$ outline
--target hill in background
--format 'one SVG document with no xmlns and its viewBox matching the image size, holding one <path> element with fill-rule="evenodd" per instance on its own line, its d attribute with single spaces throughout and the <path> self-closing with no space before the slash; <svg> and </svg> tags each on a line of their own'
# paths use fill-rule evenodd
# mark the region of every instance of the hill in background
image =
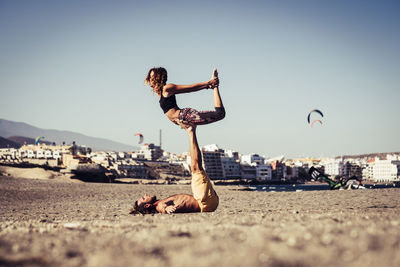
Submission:
<svg viewBox="0 0 400 267">
<path fill-rule="evenodd" d="M 36 139 L 27 137 L 21 136 L 12 136 L 7 138 L 7 140 L 9 140 L 21 146 L 25 144 L 29 145 L 30 144 L 35 144 L 35 140 Z M 40 143 L 43 143 L 49 145 L 53 144 L 53 142 L 42 140 L 40 140 Z"/>
<path fill-rule="evenodd" d="M 4 119 L 0 119 L 0 137 L 4 137 L 0 140 L 1 147 L 7 147 L 7 144 L 11 147 L 11 145 L 19 145 L 18 147 L 26 142 L 28 144 L 32 141 L 34 144 L 34 139 L 38 136 L 44 136 L 45 138 L 39 142 L 52 144 L 54 142 L 59 145 L 65 142 L 65 144 L 71 144 L 75 141 L 79 145 L 85 145 L 89 147 L 94 151 L 134 151 L 139 149 L 136 147 L 102 138 L 92 137 L 81 134 L 76 132 L 55 130 L 47 129 L 43 129 L 30 125 L 26 123 L 10 121 Z M 5 146 L 2 146 L 3 142 Z"/>
<path fill-rule="evenodd" d="M 19 148 L 20 146 L 20 144 L 16 142 L 13 142 L 13 141 L 6 138 L 4 138 L 0 136 L 0 148 Z"/>
</svg>

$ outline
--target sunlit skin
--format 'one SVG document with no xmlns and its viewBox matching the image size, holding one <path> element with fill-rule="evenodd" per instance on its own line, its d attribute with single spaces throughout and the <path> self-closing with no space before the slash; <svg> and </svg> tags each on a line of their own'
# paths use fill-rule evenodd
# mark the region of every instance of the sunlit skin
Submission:
<svg viewBox="0 0 400 267">
<path fill-rule="evenodd" d="M 186 85 L 178 85 L 171 83 L 166 83 L 167 79 L 167 71 L 160 67 L 150 70 L 145 80 L 145 84 L 148 84 L 159 97 L 167 98 L 176 94 L 193 92 L 205 89 L 213 89 L 214 95 L 214 107 L 223 109 L 222 101 L 219 92 L 219 84 L 218 73 L 216 69 L 213 70 L 212 77 L 209 81 Z M 201 212 L 202 208 L 201 209 L 198 200 L 195 199 L 193 195 L 183 194 L 177 194 L 158 201 L 154 195 L 145 195 L 135 202 L 132 212 L 147 213 L 155 213 L 153 212 L 164 213 Z M 182 122 L 183 120 L 179 119 L 181 109 L 174 104 L 175 107 L 169 108 L 165 114 L 173 122 L 179 125 L 187 131 L 189 136 L 191 161 L 191 168 L 192 174 L 204 171 L 202 167 L 202 159 L 195 132 L 197 126 L 187 122 Z M 215 195 L 214 200 L 218 206 L 218 198 L 213 190 Z M 207 185 L 208 183 L 199 182 Z"/>
<path fill-rule="evenodd" d="M 175 94 L 188 93 L 197 91 L 205 89 L 214 89 L 214 103 L 215 107 L 223 107 L 218 87 L 219 85 L 219 81 L 218 77 L 213 77 L 212 79 L 206 82 L 195 83 L 188 85 L 178 85 L 171 83 L 165 84 L 162 91 L 163 97 L 167 97 L 171 96 Z M 175 123 L 178 118 L 181 109 L 173 108 L 169 110 L 164 114 L 168 117 L 169 121 L 170 120 Z M 153 70 L 150 75 L 149 85 L 154 89 L 157 85 L 154 78 L 155 74 Z M 157 93 L 160 98 L 162 93 Z"/>
<path fill-rule="evenodd" d="M 201 210 L 199 205 L 195 198 L 191 195 L 187 194 L 179 194 L 168 197 L 157 201 L 155 195 L 148 195 L 146 194 L 137 201 L 139 208 L 143 208 L 153 212 L 168 214 L 175 213 L 181 213 L 200 212 Z M 196 126 L 188 126 L 184 129 L 188 132 L 190 145 L 191 167 L 191 172 L 198 172 L 203 170 L 202 163 L 201 153 L 198 144 L 195 132 Z"/>
<path fill-rule="evenodd" d="M 200 212 L 200 208 L 198 203 L 192 195 L 184 194 L 177 194 L 161 200 L 156 201 L 156 196 L 145 195 L 138 200 L 138 206 L 147 209 L 152 210 L 159 213 L 169 214 L 174 213 L 181 213 Z"/>
</svg>

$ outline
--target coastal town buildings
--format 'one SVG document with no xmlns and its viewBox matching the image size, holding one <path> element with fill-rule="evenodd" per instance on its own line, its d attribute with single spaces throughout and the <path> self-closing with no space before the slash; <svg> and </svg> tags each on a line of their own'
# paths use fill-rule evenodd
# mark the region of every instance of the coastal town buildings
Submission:
<svg viewBox="0 0 400 267">
<path fill-rule="evenodd" d="M 272 172 L 272 176 L 271 180 L 276 181 L 286 180 L 286 165 L 282 162 L 277 161 L 271 163 Z"/>
<path fill-rule="evenodd" d="M 379 157 L 371 158 L 352 158 L 348 159 L 340 158 L 321 161 L 320 164 L 325 170 L 325 174 L 329 175 L 333 177 L 338 176 L 345 178 L 349 178 L 353 176 L 360 177 L 365 180 L 372 180 L 376 182 L 391 182 L 400 180 L 400 159 L 398 155 L 387 155 L 387 159 L 380 159 Z"/>
<path fill-rule="evenodd" d="M 262 181 L 269 181 L 273 180 L 273 172 L 272 165 L 269 164 L 265 159 L 265 157 L 259 155 L 254 153 L 250 154 L 241 156 L 240 159 L 242 167 L 241 169 L 242 171 L 242 178 L 245 179 L 256 179 Z"/>
<path fill-rule="evenodd" d="M 144 163 L 131 160 L 123 160 L 115 163 L 114 169 L 118 171 L 119 173 L 119 177 L 144 178 L 145 179 L 149 178 L 148 177 L 148 173 Z"/>
<path fill-rule="evenodd" d="M 364 162 L 363 163 L 361 167 L 362 171 L 362 176 L 361 176 L 363 180 L 373 180 L 373 164 L 375 160 L 373 159 L 369 159 Z"/>
<path fill-rule="evenodd" d="M 386 154 L 386 159 L 382 155 L 378 157 L 364 156 L 343 156 L 335 158 L 326 158 L 322 159 L 312 158 L 301 158 L 285 160 L 283 156 L 268 158 L 255 153 L 240 155 L 238 151 L 220 149 L 215 143 L 202 147 L 203 166 L 211 179 L 248 180 L 246 181 L 256 180 L 262 182 L 303 181 L 309 179 L 307 172 L 310 166 L 316 166 L 327 175 L 335 179 L 339 177 L 348 178 L 354 176 L 379 183 L 400 182 L 400 154 Z M 163 151 L 160 146 L 152 144 L 144 144 L 139 151 L 124 152 L 104 151 L 92 152 L 90 148 L 74 144 L 68 145 L 40 144 L 34 145 L 24 145 L 19 148 L 0 148 L 0 164 L 18 164 L 25 163 L 75 170 L 81 168 L 89 169 L 97 165 L 107 172 L 119 177 L 138 177 L 142 178 L 157 177 L 154 173 L 150 175 L 152 168 L 162 169 L 165 174 L 171 175 L 175 172 L 179 173 L 178 177 L 185 176 L 190 176 L 190 157 L 188 151 L 179 155 Z"/>
<path fill-rule="evenodd" d="M 241 179 L 246 180 L 255 180 L 257 177 L 257 165 L 255 164 L 242 164 L 240 165 L 241 169 Z"/>
<path fill-rule="evenodd" d="M 262 163 L 256 166 L 256 177 L 262 181 L 271 181 L 273 178 L 273 172 L 272 167 L 273 166 Z"/>
<path fill-rule="evenodd" d="M 362 172 L 361 165 L 360 161 L 356 161 L 352 160 L 353 161 L 346 161 L 343 165 L 339 175 L 344 178 L 349 178 L 353 176 L 360 177 L 362 176 Z"/>
<path fill-rule="evenodd" d="M 211 180 L 212 179 L 223 179 L 225 178 L 224 173 L 224 171 L 221 158 L 223 157 L 223 152 L 219 150 L 217 151 L 211 151 L 203 150 L 202 154 L 203 160 L 204 168 Z"/>
<path fill-rule="evenodd" d="M 286 180 L 294 180 L 298 178 L 301 167 L 297 166 L 294 166 L 286 165 L 286 176 L 283 178 Z"/>
<path fill-rule="evenodd" d="M 143 146 L 140 147 L 142 148 L 131 156 L 137 159 L 143 159 L 153 161 L 160 159 L 163 155 L 163 151 L 160 146 L 157 146 L 152 143 L 148 144 L 144 144 Z"/>
<path fill-rule="evenodd" d="M 376 159 L 372 165 L 372 176 L 374 181 L 377 182 L 389 182 L 400 181 L 400 160 L 397 158 L 393 158 L 387 157 L 390 159 L 382 160 Z"/>
<path fill-rule="evenodd" d="M 342 159 L 330 159 L 324 162 L 321 162 L 321 165 L 324 166 L 324 172 L 326 175 L 335 176 L 340 175 L 340 172 L 343 168 L 343 164 L 344 164 Z"/>
<path fill-rule="evenodd" d="M 325 174 L 333 177 L 338 176 L 345 178 L 349 178 L 353 176 L 360 177 L 362 177 L 362 161 L 360 160 L 354 159 L 350 159 L 346 160 L 342 158 L 337 158 L 339 159 L 330 159 L 323 161 L 321 161 L 320 166 L 321 164 L 324 168 L 324 172 Z"/>
<path fill-rule="evenodd" d="M 243 154 L 240 158 L 241 163 L 243 164 L 247 164 L 251 165 L 253 163 L 261 165 L 264 164 L 265 160 L 265 157 L 263 157 L 257 154 L 253 153 L 252 154 L 244 155 Z"/>
<path fill-rule="evenodd" d="M 221 157 L 221 161 L 223 169 L 223 174 L 224 178 L 229 179 L 240 179 L 241 175 L 240 163 L 239 162 L 235 157 L 231 157 L 227 154 L 226 153 Z"/>
</svg>

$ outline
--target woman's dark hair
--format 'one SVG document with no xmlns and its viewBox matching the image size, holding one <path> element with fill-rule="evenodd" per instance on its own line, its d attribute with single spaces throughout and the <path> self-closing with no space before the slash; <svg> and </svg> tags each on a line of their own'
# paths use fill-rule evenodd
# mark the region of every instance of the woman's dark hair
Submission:
<svg viewBox="0 0 400 267">
<path fill-rule="evenodd" d="M 161 67 L 155 67 L 151 69 L 150 69 L 145 80 L 145 84 L 150 84 L 150 80 L 152 80 L 152 83 L 153 81 L 155 85 L 153 88 L 154 92 L 155 92 L 160 95 L 162 91 L 162 88 L 166 83 L 168 77 L 167 76 L 167 72 L 165 68 Z M 154 76 L 152 78 L 151 76 L 151 72 L 154 72 Z"/>
</svg>

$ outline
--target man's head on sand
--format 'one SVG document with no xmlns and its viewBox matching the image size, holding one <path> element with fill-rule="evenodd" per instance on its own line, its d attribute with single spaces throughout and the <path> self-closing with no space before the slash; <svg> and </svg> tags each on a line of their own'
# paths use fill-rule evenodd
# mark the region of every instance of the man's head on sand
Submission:
<svg viewBox="0 0 400 267">
<path fill-rule="evenodd" d="M 155 213 L 155 208 L 153 205 L 156 201 L 157 200 L 155 195 L 148 195 L 146 194 L 136 201 L 135 202 L 133 207 L 132 208 L 130 213 L 133 214 L 139 214 L 137 213 L 143 214 Z"/>
</svg>

